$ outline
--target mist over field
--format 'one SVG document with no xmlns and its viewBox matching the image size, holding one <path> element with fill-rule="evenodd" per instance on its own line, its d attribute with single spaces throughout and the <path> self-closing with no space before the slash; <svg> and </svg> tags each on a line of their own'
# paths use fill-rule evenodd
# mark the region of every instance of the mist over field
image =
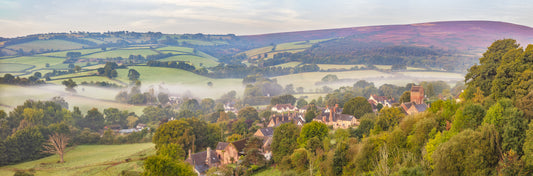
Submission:
<svg viewBox="0 0 533 176">
<path fill-rule="evenodd" d="M 533 3 L 518 0 L 498 1 L 371 1 L 367 0 L 297 1 L 211 0 L 188 1 L 176 0 L 130 1 L 0 0 L 0 175 L 76 175 L 115 175 L 128 176 L 151 175 L 215 176 L 360 175 L 479 175 L 524 176 L 533 174 L 533 12 Z"/>
</svg>

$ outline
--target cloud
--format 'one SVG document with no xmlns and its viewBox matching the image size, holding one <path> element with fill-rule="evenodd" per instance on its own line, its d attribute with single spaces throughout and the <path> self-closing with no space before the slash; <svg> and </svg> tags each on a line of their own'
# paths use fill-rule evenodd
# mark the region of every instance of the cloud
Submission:
<svg viewBox="0 0 533 176">
<path fill-rule="evenodd" d="M 170 33 L 220 33 L 253 34 L 289 31 L 390 24 L 402 24 L 443 20 L 498 20 L 533 26 L 533 13 L 528 12 L 533 8 L 532 4 L 517 0 L 499 1 L 462 1 L 458 0 L 438 1 L 413 0 L 405 1 L 383 0 L 333 0 L 329 1 L 307 0 L 155 0 L 86 0 L 82 1 L 62 0 L 39 1 L 35 0 L 0 0 L 0 36 L 7 37 L 47 32 L 88 31 L 126 30 L 131 31 L 158 31 Z"/>
</svg>

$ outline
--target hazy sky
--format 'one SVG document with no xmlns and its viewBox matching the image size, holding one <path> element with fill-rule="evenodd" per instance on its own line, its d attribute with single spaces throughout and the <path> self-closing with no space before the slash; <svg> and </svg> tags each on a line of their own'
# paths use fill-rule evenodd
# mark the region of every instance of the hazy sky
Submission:
<svg viewBox="0 0 533 176">
<path fill-rule="evenodd" d="M 267 33 L 360 26 L 392 24 L 404 24 L 437 21 L 468 20 L 480 20 L 503 21 L 533 27 L 533 3 L 529 0 L 377 0 L 223 0 L 203 0 L 199 1 L 181 0 L 0 0 L 0 37 L 13 37 L 36 33 L 82 31 L 98 32 L 127 30 L 140 32 L 153 31 L 167 33 L 193 33 L 226 34 L 231 33 L 239 35 Z"/>
</svg>

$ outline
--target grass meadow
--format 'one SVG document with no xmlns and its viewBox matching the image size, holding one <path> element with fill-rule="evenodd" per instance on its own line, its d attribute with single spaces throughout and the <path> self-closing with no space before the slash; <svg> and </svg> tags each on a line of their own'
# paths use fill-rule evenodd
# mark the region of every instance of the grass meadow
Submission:
<svg viewBox="0 0 533 176">
<path fill-rule="evenodd" d="M 6 73 L 13 72 L 18 72 L 27 69 L 31 68 L 33 65 L 24 64 L 14 63 L 0 63 L 0 72 L 8 72 Z"/>
<path fill-rule="evenodd" d="M 93 108 L 97 108 L 101 111 L 108 108 L 114 107 L 123 110 L 127 110 L 131 112 L 135 112 L 136 114 L 141 115 L 143 109 L 147 106 L 138 106 L 120 103 L 112 101 L 121 89 L 112 89 L 89 86 L 80 86 L 76 87 L 77 93 L 66 92 L 64 86 L 60 85 L 51 85 L 43 86 L 25 87 L 21 86 L 0 84 L 0 110 L 4 110 L 5 112 L 9 112 L 18 105 L 22 105 L 28 99 L 45 101 L 51 99 L 56 96 L 62 96 L 69 104 L 69 109 L 73 109 L 74 106 L 78 106 L 83 113 L 84 113 Z"/>
<path fill-rule="evenodd" d="M 102 51 L 100 48 L 96 48 L 98 49 L 86 49 L 72 50 L 56 52 L 46 53 L 40 55 L 46 56 L 63 57 L 67 58 L 66 57 L 66 54 L 69 52 L 79 52 L 83 55 L 89 54 Z"/>
<path fill-rule="evenodd" d="M 105 52 L 103 52 L 87 55 L 81 57 L 84 58 L 114 58 L 118 57 L 127 58 L 131 55 L 141 55 L 145 57 L 148 55 L 153 55 L 158 54 L 158 53 L 150 49 L 118 49 L 114 50 L 109 50 Z"/>
<path fill-rule="evenodd" d="M 35 40 L 37 41 L 33 41 L 19 44 L 13 45 L 6 47 L 12 49 L 17 50 L 21 49 L 28 52 L 32 50 L 39 51 L 40 49 L 49 50 L 47 49 L 56 50 L 64 50 L 79 49 L 86 45 L 81 44 L 73 42 L 62 40 Z"/>
<path fill-rule="evenodd" d="M 56 58 L 41 56 L 21 56 L 23 57 L 18 57 L 0 60 L 0 63 L 11 63 L 20 64 L 33 65 L 37 66 L 31 70 L 35 70 L 45 68 L 47 63 L 51 66 L 54 65 L 62 64 L 62 63 L 65 59 L 60 58 Z"/>
<path fill-rule="evenodd" d="M 178 56 L 174 56 L 159 60 L 157 61 L 186 61 L 192 63 L 195 67 L 199 67 L 201 65 L 204 67 L 213 67 L 218 65 L 219 63 L 213 60 L 202 57 L 197 56 L 193 55 L 176 55 Z"/>
<path fill-rule="evenodd" d="M 140 159 L 155 153 L 154 143 L 141 143 L 139 144 L 107 145 L 80 145 L 74 147 L 64 155 L 65 163 L 56 163 L 59 159 L 59 155 L 54 155 L 41 159 L 8 166 L 0 167 L 0 175 L 13 175 L 17 169 L 27 171 L 34 170 L 34 175 L 52 176 L 59 175 L 71 175 L 75 176 L 90 175 L 119 175 L 122 170 L 128 170 L 142 172 L 143 170 L 143 161 Z M 126 159 L 130 159 L 129 163 Z"/>
</svg>

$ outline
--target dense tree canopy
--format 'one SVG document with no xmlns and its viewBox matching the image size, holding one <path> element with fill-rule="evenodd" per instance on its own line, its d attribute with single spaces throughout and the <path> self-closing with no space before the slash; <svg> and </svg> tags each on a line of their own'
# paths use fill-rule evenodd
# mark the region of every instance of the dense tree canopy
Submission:
<svg viewBox="0 0 533 176">
<path fill-rule="evenodd" d="M 370 104 L 365 97 L 357 97 L 352 99 L 351 99 L 344 105 L 343 114 L 347 114 L 352 115 L 356 118 L 361 118 L 364 114 L 373 112 L 372 108 Z"/>
</svg>

